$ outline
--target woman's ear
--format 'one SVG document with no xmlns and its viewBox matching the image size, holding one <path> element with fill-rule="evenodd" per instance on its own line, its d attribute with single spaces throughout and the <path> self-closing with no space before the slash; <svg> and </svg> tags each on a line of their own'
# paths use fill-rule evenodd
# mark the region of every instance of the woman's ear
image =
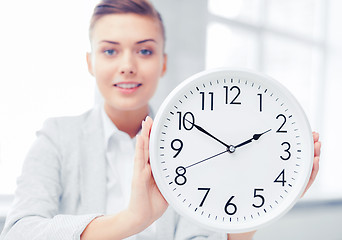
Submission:
<svg viewBox="0 0 342 240">
<path fill-rule="evenodd" d="M 93 76 L 94 76 L 93 69 L 92 58 L 92 54 L 91 52 L 87 52 L 86 55 L 86 59 L 88 68 L 88 72 Z"/>
<path fill-rule="evenodd" d="M 164 54 L 163 59 L 163 64 L 161 76 L 162 78 L 166 72 L 167 68 L 167 54 Z"/>
</svg>

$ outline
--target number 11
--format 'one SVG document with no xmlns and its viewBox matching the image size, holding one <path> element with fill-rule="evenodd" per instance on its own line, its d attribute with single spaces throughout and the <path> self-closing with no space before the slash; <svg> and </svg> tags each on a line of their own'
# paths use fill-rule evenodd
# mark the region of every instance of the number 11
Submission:
<svg viewBox="0 0 342 240">
<path fill-rule="evenodd" d="M 200 92 L 200 93 L 202 96 L 202 110 L 204 110 L 205 100 L 205 92 Z M 214 93 L 212 92 L 207 93 L 210 95 L 211 95 L 211 99 L 210 106 L 211 106 L 210 108 L 212 112 L 213 109 L 213 97 Z"/>
</svg>

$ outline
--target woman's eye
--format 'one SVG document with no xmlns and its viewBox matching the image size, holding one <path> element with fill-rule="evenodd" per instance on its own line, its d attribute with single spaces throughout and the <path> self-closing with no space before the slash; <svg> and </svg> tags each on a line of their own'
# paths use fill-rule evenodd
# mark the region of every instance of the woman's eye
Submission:
<svg viewBox="0 0 342 240">
<path fill-rule="evenodd" d="M 139 52 L 140 54 L 145 55 L 152 55 L 152 51 L 147 49 L 141 49 Z"/>
<path fill-rule="evenodd" d="M 111 56 L 115 54 L 117 52 L 113 49 L 108 49 L 110 50 L 106 50 L 103 52 L 107 55 Z"/>
</svg>

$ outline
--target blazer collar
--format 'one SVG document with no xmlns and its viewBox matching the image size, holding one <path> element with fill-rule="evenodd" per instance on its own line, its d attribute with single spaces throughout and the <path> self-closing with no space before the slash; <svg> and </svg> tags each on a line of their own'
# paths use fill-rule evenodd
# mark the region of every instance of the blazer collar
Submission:
<svg viewBox="0 0 342 240">
<path fill-rule="evenodd" d="M 83 135 L 81 140 L 82 144 L 83 154 L 84 154 L 80 160 L 80 181 L 81 205 L 84 212 L 105 214 L 105 209 L 107 197 L 106 174 L 106 164 L 104 140 L 104 136 L 101 115 L 100 106 L 95 106 L 94 109 L 89 112 L 83 126 Z"/>
<path fill-rule="evenodd" d="M 98 213 L 104 214 L 106 210 L 107 194 L 107 164 L 105 152 L 106 147 L 105 142 L 103 122 L 101 114 L 102 105 L 97 105 L 86 114 L 85 120 L 83 126 L 83 133 L 81 141 L 82 153 L 83 155 L 80 159 L 80 188 L 81 212 Z M 149 108 L 149 115 L 153 118 L 153 112 L 151 108 Z"/>
</svg>

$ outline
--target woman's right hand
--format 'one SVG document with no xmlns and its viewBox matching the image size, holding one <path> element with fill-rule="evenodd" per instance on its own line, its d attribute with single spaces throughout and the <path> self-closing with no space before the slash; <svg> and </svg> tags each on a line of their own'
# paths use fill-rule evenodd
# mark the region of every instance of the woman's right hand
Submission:
<svg viewBox="0 0 342 240">
<path fill-rule="evenodd" d="M 127 210 L 137 222 L 136 221 L 137 226 L 140 226 L 142 231 L 163 215 L 167 208 L 168 204 L 160 192 L 156 184 L 152 174 L 149 158 L 149 144 L 150 132 L 153 121 L 149 116 L 142 123 L 142 127 L 141 134 L 137 136 L 135 157 L 133 178 L 132 180 L 131 199 Z"/>
<path fill-rule="evenodd" d="M 161 194 L 153 178 L 149 161 L 149 137 L 153 120 L 148 116 L 144 122 L 143 120 L 141 135 L 137 136 L 136 150 L 134 164 L 134 170 L 132 182 L 131 197 L 128 208 L 115 215 L 111 215 L 98 217 L 89 223 L 81 235 L 81 240 L 93 240 L 122 239 L 137 234 L 145 229 L 161 216 L 166 211 L 168 204 Z"/>
</svg>

